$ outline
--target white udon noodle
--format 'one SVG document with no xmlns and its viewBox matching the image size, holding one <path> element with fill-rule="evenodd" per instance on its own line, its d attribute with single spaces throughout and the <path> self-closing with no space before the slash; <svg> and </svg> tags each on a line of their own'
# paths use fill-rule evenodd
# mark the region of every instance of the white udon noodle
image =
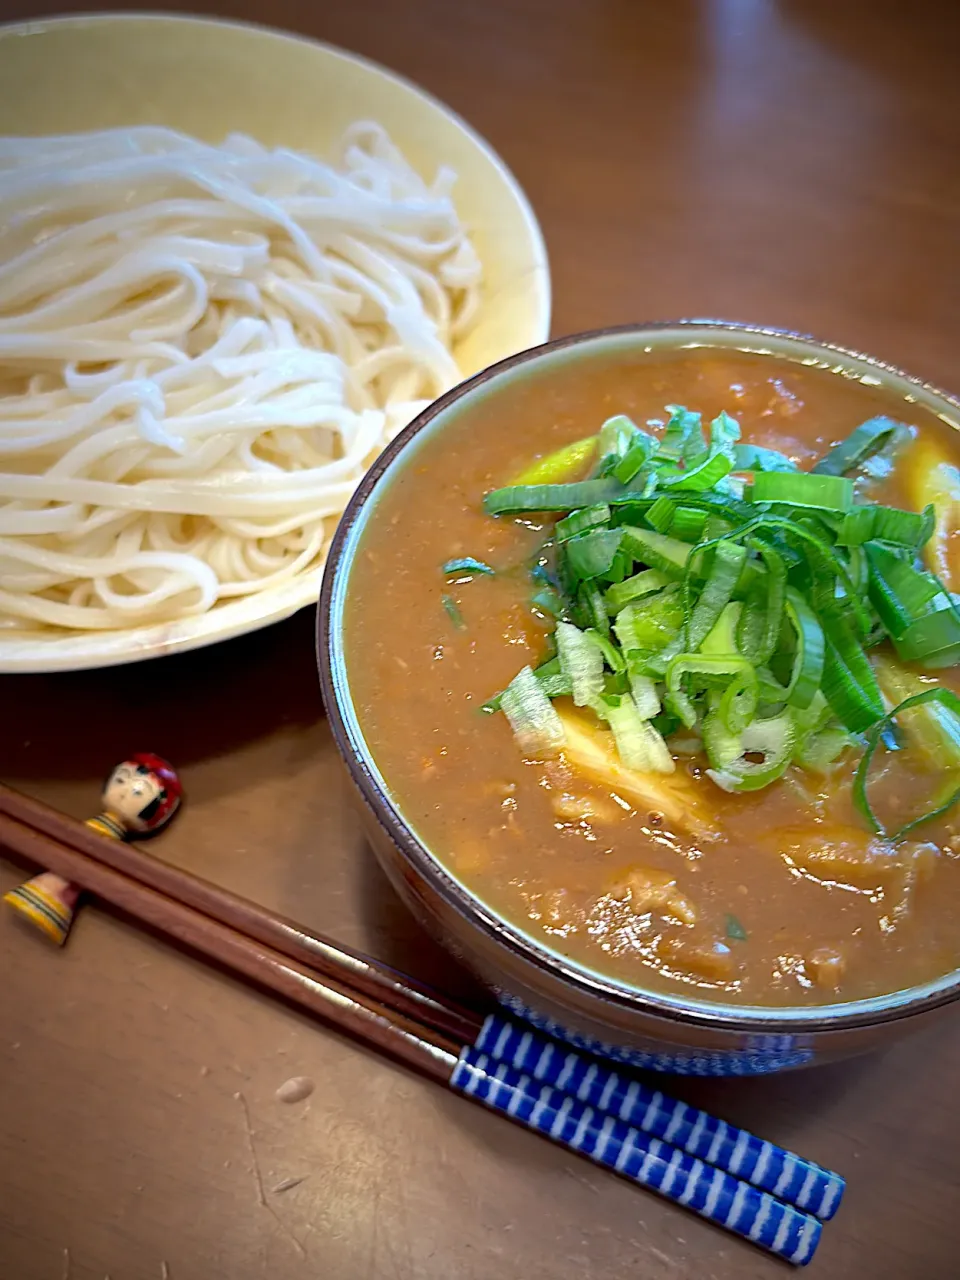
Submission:
<svg viewBox="0 0 960 1280">
<path fill-rule="evenodd" d="M 44 138 L 0 138 L 0 627 L 13 636 L 25 629 L 115 629 L 170 622 L 319 571 L 333 525 L 375 454 L 427 403 L 461 379 L 450 346 L 470 327 L 478 306 L 481 269 L 451 200 L 452 171 L 424 183 L 377 124 L 359 123 L 347 130 L 336 165 L 236 136 L 215 147 L 162 128 L 148 127 Z"/>
</svg>

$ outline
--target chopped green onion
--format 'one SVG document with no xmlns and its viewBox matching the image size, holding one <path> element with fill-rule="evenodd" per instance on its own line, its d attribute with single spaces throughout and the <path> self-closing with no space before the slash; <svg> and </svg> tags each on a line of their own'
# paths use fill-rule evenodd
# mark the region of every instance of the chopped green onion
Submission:
<svg viewBox="0 0 960 1280">
<path fill-rule="evenodd" d="M 677 508 L 675 501 L 665 495 L 660 495 L 646 513 L 646 520 L 653 529 L 662 534 L 667 534 L 674 520 Z"/>
<path fill-rule="evenodd" d="M 731 601 L 724 608 L 712 629 L 704 639 L 698 651 L 706 656 L 739 656 L 740 650 L 737 641 L 737 633 L 744 606 L 741 601 Z"/>
<path fill-rule="evenodd" d="M 598 436 L 592 436 L 564 446 L 532 463 L 513 480 L 511 487 L 556 484 L 573 479 L 577 474 L 582 472 L 595 455 L 597 448 Z"/>
<path fill-rule="evenodd" d="M 795 752 L 795 762 L 803 768 L 814 772 L 825 773 L 854 742 L 852 736 L 841 727 L 831 726 L 809 736 L 805 742 Z"/>
<path fill-rule="evenodd" d="M 443 566 L 443 573 L 448 576 L 465 572 L 477 574 L 494 575 L 496 570 L 484 562 L 472 557 L 463 557 L 447 561 Z"/>
<path fill-rule="evenodd" d="M 604 635 L 609 634 L 610 622 L 603 596 L 595 583 L 587 580 L 581 584 L 578 593 L 578 602 L 579 608 L 586 620 L 585 625 L 594 627 L 597 631 Z"/>
<path fill-rule="evenodd" d="M 864 548 L 870 568 L 869 591 L 871 600 L 899 655 L 905 661 L 917 661 L 932 669 L 952 665 L 960 655 L 960 612 L 935 575 L 917 569 L 882 544 L 870 542 Z"/>
<path fill-rule="evenodd" d="M 628 671 L 628 682 L 635 703 L 640 714 L 645 719 L 652 720 L 661 712 L 661 704 L 655 681 L 651 678 L 639 673 Z"/>
<path fill-rule="evenodd" d="M 747 554 L 746 548 L 737 543 L 722 540 L 715 544 L 713 564 L 710 573 L 688 620 L 685 635 L 687 647 L 695 652 L 717 622 L 723 609 L 730 601 L 739 580 Z M 689 564 L 684 582 L 685 597 L 689 590 Z"/>
<path fill-rule="evenodd" d="M 440 599 L 444 609 L 455 626 L 458 630 L 462 630 L 466 628 L 466 624 L 457 602 L 449 595 L 443 594 Z"/>
<path fill-rule="evenodd" d="M 501 707 L 523 752 L 532 755 L 557 752 L 564 745 L 566 737 L 562 722 L 539 681 L 528 665 L 520 670 L 501 695 Z"/>
<path fill-rule="evenodd" d="M 798 472 L 790 474 L 779 472 L 764 472 L 756 474 L 748 495 L 753 502 L 771 502 L 798 507 L 806 507 L 846 513 L 852 508 L 854 495 L 852 481 L 839 475 Z"/>
<path fill-rule="evenodd" d="M 697 716 L 691 700 L 682 687 L 683 677 L 691 675 L 698 676 L 705 685 L 724 687 L 735 677 L 748 672 L 756 683 L 756 675 L 750 663 L 740 656 L 710 657 L 697 653 L 679 653 L 669 661 L 666 670 L 667 704 L 686 728 L 693 728 L 697 722 Z"/>
<path fill-rule="evenodd" d="M 858 547 L 869 541 L 890 543 L 918 551 L 929 539 L 935 526 L 935 512 L 932 504 L 928 504 L 922 513 L 907 511 L 881 505 L 857 505 L 846 514 L 837 539 L 839 544 L 851 548 Z"/>
<path fill-rule="evenodd" d="M 737 917 L 731 913 L 727 913 L 725 921 L 725 934 L 728 939 L 736 941 L 745 941 L 749 938 L 747 932 Z"/>
<path fill-rule="evenodd" d="M 556 629 L 558 655 L 562 673 L 571 681 L 573 701 L 578 706 L 589 706 L 603 691 L 603 676 L 604 656 L 598 647 L 582 632 L 570 623 L 559 622 Z"/>
<path fill-rule="evenodd" d="M 754 718 L 757 712 L 759 700 L 759 683 L 756 669 L 746 661 L 744 666 L 735 674 L 720 696 L 717 705 L 717 713 L 726 730 L 733 734 L 740 734 Z"/>
<path fill-rule="evenodd" d="M 719 452 L 710 452 L 694 465 L 672 470 L 663 467 L 658 478 L 661 486 L 676 490 L 704 491 L 710 489 L 726 477 L 733 468 L 732 459 L 727 454 Z"/>
<path fill-rule="evenodd" d="M 658 591 L 665 586 L 668 580 L 661 572 L 655 569 L 647 569 L 608 588 L 604 596 L 608 612 L 615 614 L 627 604 L 634 600 Z"/>
<path fill-rule="evenodd" d="M 676 510 L 671 525 L 667 531 L 674 537 L 685 542 L 696 543 L 702 539 L 708 516 L 707 511 L 681 504 Z"/>
<path fill-rule="evenodd" d="M 658 650 L 679 636 L 683 621 L 683 606 L 680 594 L 675 587 L 628 603 L 617 615 L 612 626 L 623 650 Z"/>
<path fill-rule="evenodd" d="M 860 425 L 843 441 L 832 448 L 828 454 L 814 465 L 811 472 L 822 475 L 843 476 L 889 445 L 906 432 L 906 427 L 887 416 L 878 416 Z"/>
<path fill-rule="evenodd" d="M 879 543 L 869 542 L 863 546 L 869 568 L 868 589 L 871 601 L 885 627 L 895 642 L 911 623 L 931 611 L 927 608 L 943 591 L 933 575 L 915 568 L 891 550 Z"/>
<path fill-rule="evenodd" d="M 919 662 L 928 669 L 941 669 L 953 665 L 960 660 L 960 615 L 950 596 L 944 595 L 942 606 L 913 622 L 894 642 L 898 655 L 905 661 Z"/>
<path fill-rule="evenodd" d="M 656 438 L 635 428 L 635 434 L 632 442 L 626 452 L 612 468 L 612 474 L 621 484 L 627 484 L 634 479 L 658 449 L 658 442 Z"/>
<path fill-rule="evenodd" d="M 711 711 L 705 716 L 701 729 L 704 748 L 710 765 L 713 769 L 722 770 L 739 759 L 743 753 L 741 733 L 731 733 L 723 723 L 717 711 Z"/>
<path fill-rule="evenodd" d="M 567 563 L 572 574 L 579 580 L 589 580 L 600 576 L 609 571 L 623 538 L 622 529 L 592 529 L 577 535 L 562 544 Z"/>
<path fill-rule="evenodd" d="M 825 645 L 823 629 L 818 619 L 802 595 L 794 588 L 788 587 L 784 603 L 784 613 L 796 636 L 796 645 L 789 683 L 784 691 L 784 698 L 792 706 L 801 710 L 810 706 L 821 685 L 823 677 L 825 657 Z"/>
<path fill-rule="evenodd" d="M 941 767 L 960 768 L 960 718 L 937 702 L 931 702 L 919 708 L 909 710 L 901 716 L 905 729 L 931 764 Z M 904 702 L 907 698 L 931 687 L 929 681 L 900 666 L 896 661 L 885 655 L 876 655 L 873 661 L 879 684 L 886 698 L 894 705 Z"/>
<path fill-rule="evenodd" d="M 659 456 L 676 461 L 687 460 L 704 452 L 706 448 L 701 428 L 701 414 L 688 410 L 682 406 L 670 405 L 666 407 L 671 415 L 667 423 L 660 443 Z"/>
<path fill-rule="evenodd" d="M 822 691 L 840 722 L 852 732 L 862 732 L 883 717 L 883 703 L 872 669 L 845 618 L 838 614 L 822 620 L 825 647 Z"/>
<path fill-rule="evenodd" d="M 741 752 L 740 756 L 721 767 L 708 769 L 707 773 L 719 787 L 733 793 L 750 792 L 764 788 L 783 775 L 790 763 L 797 736 L 796 726 L 791 715 L 786 713 L 781 716 L 764 720 L 755 720 L 745 728 L 740 738 Z M 748 758 L 760 754 L 761 761 L 754 761 Z"/>
<path fill-rule="evenodd" d="M 534 512 L 569 511 L 609 501 L 624 491 L 614 480 L 598 479 L 570 483 L 515 485 L 493 491 L 485 495 L 482 505 L 486 514 L 492 515 Z"/>
<path fill-rule="evenodd" d="M 651 530 L 622 526 L 623 545 L 636 559 L 678 581 L 684 576 L 685 568 L 692 549 L 689 545 L 678 540 Z"/>
<path fill-rule="evenodd" d="M 675 769 L 675 763 L 662 737 L 649 721 L 643 718 L 629 694 L 606 698 L 601 713 L 608 722 L 613 732 L 618 754 L 625 767 L 645 772 L 672 773 Z"/>
<path fill-rule="evenodd" d="M 776 472 L 795 472 L 799 469 L 791 459 L 779 452 L 756 445 L 740 443 L 735 448 L 734 470 L 739 471 Z"/>
<path fill-rule="evenodd" d="M 928 811 L 892 832 L 887 831 L 873 809 L 869 799 L 868 788 L 870 767 L 884 729 L 893 725 L 898 716 L 911 709 L 936 703 L 955 715 L 960 715 L 960 697 L 941 686 L 935 686 L 920 693 L 907 698 L 888 713 L 868 731 L 866 749 L 857 769 L 853 789 L 855 803 L 872 830 L 884 837 L 896 841 L 902 839 L 917 827 L 947 812 L 960 798 L 960 787 L 952 791 L 944 801 L 937 803 Z"/>
<path fill-rule="evenodd" d="M 491 514 L 556 513 L 559 517 L 533 568 L 533 609 L 562 619 L 546 642 L 560 653 L 534 676 L 552 698 L 569 695 L 619 727 L 625 759 L 643 759 L 639 722 L 670 735 L 681 721 L 708 753 L 713 781 L 731 791 L 751 791 L 777 780 L 792 760 L 809 769 L 825 770 L 865 731 L 884 720 L 884 704 L 866 650 L 889 638 L 902 658 L 934 667 L 960 660 L 960 602 L 913 561 L 936 523 L 932 507 L 919 514 L 877 504 L 856 504 L 848 470 L 872 470 L 871 454 L 909 431 L 887 418 L 866 423 L 810 472 L 801 471 L 782 453 L 739 443 L 740 425 L 726 413 L 714 418 L 705 441 L 698 413 L 669 405 L 670 419 L 660 441 L 622 415 L 607 420 L 597 437 L 578 443 L 598 459 L 589 481 L 543 468 L 547 462 L 572 466 L 566 449 L 538 462 L 521 483 L 487 494 L 483 506 Z M 490 567 L 466 557 L 444 566 L 450 572 L 490 572 Z M 932 740 L 940 729 L 917 722 Z M 579 475 L 589 463 L 580 455 Z M 894 741 L 886 721 L 882 733 Z"/>
<path fill-rule="evenodd" d="M 540 612 L 558 618 L 564 617 L 565 607 L 562 599 L 557 591 L 552 587 L 543 587 L 531 597 L 531 605 Z"/>
<path fill-rule="evenodd" d="M 757 666 L 764 666 L 770 659 L 777 647 L 780 637 L 786 591 L 787 571 L 783 556 L 773 547 L 756 538 L 747 541 L 750 548 L 758 553 L 767 573 L 754 581 L 747 595 L 739 621 L 737 633 L 737 648 Z"/>
<path fill-rule="evenodd" d="M 567 676 L 561 673 L 538 677 L 540 685 L 547 697 L 551 699 L 563 696 L 572 696 L 572 682 Z"/>
<path fill-rule="evenodd" d="M 598 438 L 601 463 L 609 459 L 621 459 L 625 457 L 639 432 L 638 428 L 628 416 L 621 414 L 607 419 L 601 427 Z"/>
<path fill-rule="evenodd" d="M 558 521 L 555 527 L 554 533 L 558 542 L 563 542 L 578 534 L 583 533 L 593 528 L 609 524 L 611 513 L 610 507 L 605 503 L 598 503 L 573 512 L 568 516 Z"/>
<path fill-rule="evenodd" d="M 587 639 L 598 647 L 605 661 L 614 673 L 626 672 L 627 668 L 627 663 L 620 650 L 611 642 L 607 636 L 593 628 L 589 628 L 583 633 Z"/>
<path fill-rule="evenodd" d="M 608 583 L 612 584 L 619 583 L 629 576 L 633 567 L 633 557 L 621 546 L 617 550 L 610 567 L 600 578 L 604 584 Z"/>
</svg>

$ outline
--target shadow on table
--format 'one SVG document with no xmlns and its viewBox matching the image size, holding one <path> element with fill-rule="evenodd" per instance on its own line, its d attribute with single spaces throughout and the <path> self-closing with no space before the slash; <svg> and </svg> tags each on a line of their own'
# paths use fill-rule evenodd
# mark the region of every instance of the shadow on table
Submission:
<svg viewBox="0 0 960 1280">
<path fill-rule="evenodd" d="M 14 785 L 27 780 L 100 778 L 131 750 L 153 750 L 174 762 L 180 771 L 205 759 L 225 756 L 283 728 L 310 726 L 323 718 L 314 651 L 314 609 L 305 609 L 287 621 L 226 643 L 184 654 L 95 671 L 46 675 L 0 676 L 0 777 Z"/>
</svg>

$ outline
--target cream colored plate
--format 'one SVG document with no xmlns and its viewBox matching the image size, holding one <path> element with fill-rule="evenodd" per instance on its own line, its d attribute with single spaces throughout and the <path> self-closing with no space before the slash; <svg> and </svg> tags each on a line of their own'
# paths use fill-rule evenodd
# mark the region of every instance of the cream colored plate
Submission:
<svg viewBox="0 0 960 1280">
<path fill-rule="evenodd" d="M 327 154 L 347 125 L 360 118 L 384 123 L 398 145 L 418 169 L 429 175 L 441 164 L 450 164 L 460 175 L 454 198 L 484 264 L 485 299 L 476 327 L 454 353 L 465 376 L 548 337 L 551 281 L 541 231 L 521 188 L 493 150 L 459 118 L 430 96 L 376 65 L 330 47 L 256 27 L 186 18 L 104 15 L 0 27 L 0 134 L 43 134 L 150 123 L 166 125 L 216 143 L 230 132 L 244 132 L 264 143 Z M 58 635 L 52 632 L 0 636 L 0 672 L 55 671 L 107 666 L 185 650 L 237 636 L 285 617 L 318 598 L 321 570 L 278 589 L 219 606 L 207 614 L 177 623 L 109 633 Z"/>
</svg>

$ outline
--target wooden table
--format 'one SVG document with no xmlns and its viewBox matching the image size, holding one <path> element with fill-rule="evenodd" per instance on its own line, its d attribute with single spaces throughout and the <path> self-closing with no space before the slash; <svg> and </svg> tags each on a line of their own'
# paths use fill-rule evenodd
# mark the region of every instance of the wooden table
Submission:
<svg viewBox="0 0 960 1280">
<path fill-rule="evenodd" d="M 362 1280 L 662 1278 L 740 1280 L 784 1274 L 779 1265 L 698 1221 L 320 1029 L 104 912 L 86 909 L 65 954 L 56 952 L 0 914 L 0 1269 L 3 1280 Z M 960 92 L 957 7 L 944 3 L 584 0 L 371 0 L 311 6 L 238 0 L 223 13 L 287 26 L 367 54 L 419 82 L 468 118 L 511 164 L 541 217 L 554 268 L 556 333 L 632 319 L 706 315 L 768 321 L 855 345 L 956 389 L 960 312 Z M 353 820 L 319 700 L 309 613 L 273 630 L 197 655 L 99 674 L 0 679 L 0 777 L 82 817 L 92 808 L 102 774 L 131 748 L 153 748 L 178 762 L 190 803 L 162 843 L 164 855 L 460 992 L 468 981 L 416 931 L 382 878 Z M 851 1189 L 813 1264 L 818 1276 L 902 1280 L 958 1276 L 960 1172 L 960 1017 L 886 1053 L 819 1072 L 681 1088 L 729 1118 L 846 1172 Z M 294 1074 L 317 1082 L 308 1102 L 284 1106 L 274 1091 Z M 0 861 L 0 892 L 15 883 L 20 869 Z"/>
</svg>

